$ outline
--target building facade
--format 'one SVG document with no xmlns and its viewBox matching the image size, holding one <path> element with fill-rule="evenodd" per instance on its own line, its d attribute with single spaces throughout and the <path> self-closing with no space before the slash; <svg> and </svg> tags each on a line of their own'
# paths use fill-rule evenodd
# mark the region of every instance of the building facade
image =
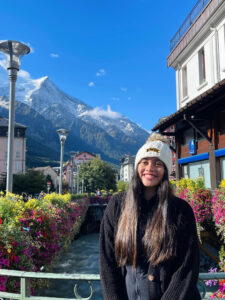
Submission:
<svg viewBox="0 0 225 300">
<path fill-rule="evenodd" d="M 176 73 L 177 111 L 171 115 L 159 122 L 153 129 L 169 135 L 173 133 L 165 133 L 170 125 L 175 127 L 174 135 L 176 142 L 176 168 L 177 178 L 185 177 L 194 178 L 201 176 L 204 178 L 206 187 L 211 188 L 217 187 L 220 181 L 225 178 L 225 1 L 221 0 L 199 0 L 180 28 L 171 41 L 171 52 L 167 59 L 168 66 L 173 67 Z"/>
<path fill-rule="evenodd" d="M 14 134 L 13 155 L 13 165 L 12 170 L 13 174 L 25 174 L 26 168 L 25 169 L 26 155 L 26 135 L 25 137 L 26 126 L 16 123 L 15 124 Z M 8 119 L 1 117 L 0 118 L 0 175 L 1 179 L 5 175 L 7 171 L 7 167 L 8 137 Z"/>
<path fill-rule="evenodd" d="M 50 166 L 47 166 L 43 167 L 37 167 L 33 169 L 36 171 L 42 172 L 45 176 L 49 175 L 50 176 L 56 190 L 57 190 L 58 184 L 59 186 L 59 180 L 57 172 Z"/>
<path fill-rule="evenodd" d="M 64 169 L 64 178 L 69 187 L 70 192 L 72 189 L 72 181 L 73 183 L 73 187 L 76 191 L 77 190 L 76 185 L 78 184 L 79 186 L 79 168 L 82 163 L 87 162 L 100 156 L 101 155 L 97 154 L 90 153 L 86 151 L 81 151 L 83 152 L 75 152 L 74 156 L 72 157 L 70 157 L 69 161 L 65 164 Z M 72 175 L 72 163 L 73 164 L 73 177 Z"/>
</svg>

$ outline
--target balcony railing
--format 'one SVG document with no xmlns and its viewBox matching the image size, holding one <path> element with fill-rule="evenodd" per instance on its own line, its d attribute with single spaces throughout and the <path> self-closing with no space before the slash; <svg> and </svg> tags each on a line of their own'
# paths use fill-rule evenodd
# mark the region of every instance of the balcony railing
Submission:
<svg viewBox="0 0 225 300">
<path fill-rule="evenodd" d="M 31 272 L 27 272 L 21 271 L 0 269 L 0 276 L 15 277 L 20 278 L 20 293 L 16 293 L 2 292 L 0 290 L 0 299 L 2 299 L 33 300 L 74 300 L 78 299 L 83 300 L 87 300 L 91 299 L 94 293 L 94 288 L 92 282 L 95 281 L 100 281 L 100 274 L 71 274 L 51 273 Z M 30 296 L 30 279 L 35 279 L 54 279 L 73 280 L 76 282 L 80 282 L 84 281 L 88 283 L 90 290 L 90 294 L 88 297 L 82 298 L 82 295 L 79 295 L 78 290 L 78 283 L 75 283 L 74 288 L 74 292 L 75 298 L 62 298 L 56 297 L 34 296 Z M 216 279 L 225 279 L 225 273 L 219 272 L 221 273 L 200 273 L 199 276 L 198 287 L 200 291 L 202 299 L 210 299 L 207 298 L 206 287 L 204 281 Z"/>
<path fill-rule="evenodd" d="M 199 0 L 194 7 L 182 24 L 179 29 L 171 40 L 170 43 L 170 52 L 174 51 L 173 50 L 182 38 L 187 32 L 191 26 L 201 13 L 207 5 L 211 0 Z"/>
</svg>

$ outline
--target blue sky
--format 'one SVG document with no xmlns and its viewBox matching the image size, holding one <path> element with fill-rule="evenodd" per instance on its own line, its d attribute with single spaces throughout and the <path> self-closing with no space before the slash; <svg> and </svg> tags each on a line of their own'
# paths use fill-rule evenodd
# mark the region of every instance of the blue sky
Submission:
<svg viewBox="0 0 225 300">
<path fill-rule="evenodd" d="M 111 110 L 121 113 L 148 130 L 155 126 L 160 117 L 168 115 L 176 111 L 175 70 L 167 68 L 166 59 L 169 54 L 169 42 L 198 0 L 163 0 L 159 1 L 149 0 L 47 0 L 34 1 L 30 0 L 8 0 L 1 1 L 0 8 L 1 29 L 0 40 L 8 39 L 21 41 L 31 46 L 32 52 L 22 59 L 21 69 L 26 70 L 33 79 L 39 78 L 47 75 L 53 82 L 65 92 L 77 98 L 94 107 L 106 110 L 109 105 Z"/>
</svg>

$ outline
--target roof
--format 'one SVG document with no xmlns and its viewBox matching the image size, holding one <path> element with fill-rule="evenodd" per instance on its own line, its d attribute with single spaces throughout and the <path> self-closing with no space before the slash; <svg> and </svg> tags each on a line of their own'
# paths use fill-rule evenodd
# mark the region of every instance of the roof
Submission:
<svg viewBox="0 0 225 300">
<path fill-rule="evenodd" d="M 87 153 L 92 156 L 96 157 L 96 154 L 88 152 L 89 151 L 83 151 L 79 152 L 76 156 L 75 154 L 76 157 L 84 153 Z"/>
<path fill-rule="evenodd" d="M 225 79 L 220 82 L 200 95 L 189 102 L 183 107 L 181 108 L 176 112 L 165 118 L 161 121 L 154 127 L 153 126 L 152 131 L 160 130 L 164 130 L 170 126 L 173 125 L 182 119 L 183 119 L 184 114 L 188 114 L 192 113 L 201 108 L 202 109 L 211 106 L 221 99 L 222 98 L 218 98 L 218 95 L 223 94 L 224 94 L 225 88 Z"/>
<path fill-rule="evenodd" d="M 8 127 L 8 119 L 0 116 L 0 127 Z M 20 128 L 26 128 L 28 127 L 19 123 L 16 123 L 15 121 L 15 127 Z"/>
<path fill-rule="evenodd" d="M 135 155 L 130 156 L 132 155 L 128 155 L 124 154 L 126 155 L 121 159 L 121 165 L 134 164 L 135 159 Z"/>
<path fill-rule="evenodd" d="M 35 167 L 34 170 L 46 170 L 50 168 L 52 169 L 52 167 L 50 166 L 46 166 L 42 167 Z"/>
<path fill-rule="evenodd" d="M 43 173 L 46 169 L 46 171 L 50 170 L 54 172 L 55 173 L 56 173 L 56 169 L 55 171 L 51 166 L 46 166 L 42 167 L 37 167 L 32 169 L 36 171 L 41 171 L 42 172 L 43 170 Z"/>
</svg>

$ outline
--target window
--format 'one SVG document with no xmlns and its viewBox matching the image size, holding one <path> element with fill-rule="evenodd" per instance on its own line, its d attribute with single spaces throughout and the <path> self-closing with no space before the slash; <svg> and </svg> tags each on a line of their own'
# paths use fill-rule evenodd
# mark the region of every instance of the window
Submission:
<svg viewBox="0 0 225 300">
<path fill-rule="evenodd" d="M 183 167 L 183 177 L 185 178 L 189 178 L 188 171 L 188 167 L 189 166 L 185 165 Z"/>
<path fill-rule="evenodd" d="M 16 159 L 19 159 L 20 157 L 20 151 L 16 151 Z"/>
<path fill-rule="evenodd" d="M 210 175 L 210 170 L 209 161 L 207 160 L 203 161 L 201 161 L 190 163 L 188 164 L 189 168 L 189 177 L 192 179 L 200 177 L 203 177 L 205 186 L 207 188 L 211 188 Z"/>
<path fill-rule="evenodd" d="M 20 162 L 16 162 L 16 169 L 17 171 L 20 170 Z"/>
<path fill-rule="evenodd" d="M 203 47 L 198 53 L 199 65 L 199 83 L 200 85 L 205 82 L 206 78 L 205 65 L 205 52 Z"/>
<path fill-rule="evenodd" d="M 223 157 L 220 159 L 221 167 L 221 180 L 225 179 L 225 157 Z"/>
<path fill-rule="evenodd" d="M 188 92 L 187 79 L 187 66 L 184 66 L 182 69 L 182 84 L 183 98 L 187 97 L 188 96 Z"/>
<path fill-rule="evenodd" d="M 189 144 L 189 140 L 194 139 L 194 132 L 193 128 L 190 128 L 188 129 L 183 132 L 183 136 L 182 145 L 184 146 Z"/>
<path fill-rule="evenodd" d="M 17 129 L 16 134 L 17 137 L 20 137 L 21 133 L 20 135 L 20 131 L 21 130 Z"/>
<path fill-rule="evenodd" d="M 18 140 L 17 138 L 16 142 L 16 146 L 18 149 L 21 145 L 21 140 Z"/>
</svg>

